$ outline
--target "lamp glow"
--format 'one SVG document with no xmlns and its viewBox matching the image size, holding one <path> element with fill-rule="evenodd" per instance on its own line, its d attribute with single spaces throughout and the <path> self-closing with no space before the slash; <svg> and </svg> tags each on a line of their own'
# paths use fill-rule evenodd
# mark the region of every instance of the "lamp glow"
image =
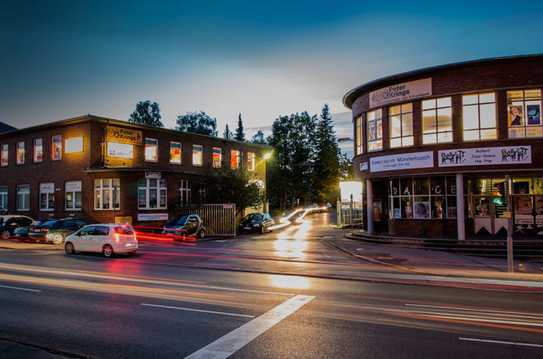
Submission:
<svg viewBox="0 0 543 359">
<path fill-rule="evenodd" d="M 273 152 L 271 151 L 264 153 L 263 158 L 264 160 L 268 160 L 272 158 Z"/>
<path fill-rule="evenodd" d="M 83 137 L 73 137 L 71 138 L 67 138 L 65 141 L 65 153 L 72 153 L 83 152 Z"/>
</svg>

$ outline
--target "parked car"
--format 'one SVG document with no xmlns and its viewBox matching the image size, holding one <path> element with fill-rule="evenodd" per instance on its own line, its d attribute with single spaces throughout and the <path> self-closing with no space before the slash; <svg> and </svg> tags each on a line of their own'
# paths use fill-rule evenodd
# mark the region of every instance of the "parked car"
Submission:
<svg viewBox="0 0 543 359">
<path fill-rule="evenodd" d="M 274 225 L 275 223 L 270 214 L 266 213 L 251 213 L 244 217 L 241 221 L 239 227 L 239 232 L 242 233 L 255 232 L 262 233 L 271 232 L 270 227 Z"/>
<path fill-rule="evenodd" d="M 29 233 L 29 238 L 42 242 L 46 242 L 56 244 L 62 244 L 67 236 L 71 234 L 88 224 L 86 221 L 74 218 L 66 218 L 64 219 L 52 219 L 43 221 L 31 226 Z"/>
<path fill-rule="evenodd" d="M 17 228 L 22 227 L 27 227 L 34 223 L 33 219 L 29 217 L 20 215 L 0 215 L 0 239 L 6 240 L 10 238 L 14 233 Z"/>
<path fill-rule="evenodd" d="M 102 253 L 104 257 L 109 258 L 116 254 L 132 254 L 136 252 L 138 248 L 138 243 L 133 227 L 127 224 L 123 225 L 115 224 L 91 224 L 83 227 L 74 233 L 66 237 L 64 246 L 66 255 L 70 255 L 80 252 L 87 252 Z"/>
<path fill-rule="evenodd" d="M 166 224 L 163 229 L 163 234 L 169 234 L 174 235 L 174 239 L 176 239 L 187 236 L 195 236 L 200 239 L 205 237 L 206 231 L 202 220 L 198 215 L 194 214 L 188 215 L 182 215 L 175 218 L 167 223 Z"/>
</svg>

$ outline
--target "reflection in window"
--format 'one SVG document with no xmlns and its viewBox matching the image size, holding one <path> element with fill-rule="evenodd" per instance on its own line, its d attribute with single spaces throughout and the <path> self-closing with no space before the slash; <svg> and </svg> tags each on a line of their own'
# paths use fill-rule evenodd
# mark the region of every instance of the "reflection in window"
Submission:
<svg viewBox="0 0 543 359">
<path fill-rule="evenodd" d="M 193 145 L 192 148 L 192 165 L 195 166 L 202 166 L 203 164 L 203 146 L 201 145 Z"/>
<path fill-rule="evenodd" d="M 17 142 L 16 153 L 16 161 L 17 165 L 21 165 L 25 163 L 25 142 L 23 141 L 19 141 L 21 142 Z"/>
<path fill-rule="evenodd" d="M 230 165 L 231 169 L 238 169 L 240 165 L 240 151 L 236 150 L 231 150 L 230 155 Z"/>
<path fill-rule="evenodd" d="M 363 146 L 362 125 L 362 117 L 360 116 L 355 119 L 355 153 L 358 154 L 362 154 L 363 152 Z"/>
<path fill-rule="evenodd" d="M 76 211 L 82 209 L 82 181 L 69 181 L 65 183 L 65 209 L 69 211 Z"/>
<path fill-rule="evenodd" d="M 541 89 L 532 89 L 530 90 L 523 90 L 507 91 L 508 119 L 509 138 L 543 137 L 543 125 L 541 121 Z"/>
<path fill-rule="evenodd" d="M 9 160 L 9 145 L 7 144 L 2 144 L 0 155 L 0 166 L 4 167 L 8 166 Z"/>
<path fill-rule="evenodd" d="M 36 163 L 42 162 L 43 160 L 43 139 L 41 138 L 37 138 L 33 140 L 35 141 L 34 142 L 33 161 Z"/>
<path fill-rule="evenodd" d="M 218 168 L 222 167 L 222 149 L 219 147 L 213 147 L 212 150 L 212 164 L 213 168 Z"/>
<path fill-rule="evenodd" d="M 120 181 L 117 177 L 116 179 L 96 179 L 95 182 L 94 201 L 96 210 L 103 210 L 120 209 Z"/>
<path fill-rule="evenodd" d="M 451 97 L 446 97 L 442 98 L 432 99 L 422 101 L 422 120 L 423 144 L 447 143 L 453 141 L 452 118 L 452 112 Z"/>
<path fill-rule="evenodd" d="M 382 110 L 378 109 L 373 111 L 367 112 L 367 121 L 366 119 L 367 127 L 367 140 L 368 152 L 383 150 L 382 133 Z"/>
<path fill-rule="evenodd" d="M 56 135 L 52 137 L 51 158 L 54 161 L 63 159 L 62 158 L 62 135 Z"/>
<path fill-rule="evenodd" d="M 146 178 L 141 180 L 138 186 L 138 209 L 166 209 L 167 207 L 166 201 L 167 195 L 166 183 L 164 179 L 156 178 Z"/>
<path fill-rule="evenodd" d="M 411 146 L 414 144 L 413 139 L 413 129 L 412 122 L 413 124 L 412 104 L 410 103 L 389 107 L 389 117 L 390 139 L 390 147 L 393 148 Z"/>
<path fill-rule="evenodd" d="M 157 162 L 158 160 L 158 141 L 157 139 L 149 138 L 145 138 L 145 146 L 144 151 L 145 161 L 148 162 Z"/>
<path fill-rule="evenodd" d="M 170 163 L 175 164 L 181 164 L 182 162 L 182 152 L 181 143 L 177 142 L 170 142 Z"/>
<path fill-rule="evenodd" d="M 462 97 L 463 103 L 463 137 L 464 141 L 472 141 L 496 139 L 497 137 L 496 118 L 496 112 L 495 93 L 480 93 L 478 94 L 465 95 Z"/>
</svg>

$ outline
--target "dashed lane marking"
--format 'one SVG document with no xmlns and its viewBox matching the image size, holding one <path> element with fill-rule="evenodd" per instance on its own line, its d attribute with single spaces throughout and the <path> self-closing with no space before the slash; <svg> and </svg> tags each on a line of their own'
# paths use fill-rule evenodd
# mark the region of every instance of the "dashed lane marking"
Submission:
<svg viewBox="0 0 543 359">
<path fill-rule="evenodd" d="M 527 343 L 515 342 L 487 339 L 469 338 L 465 337 L 459 337 L 459 340 L 464 341 L 477 342 L 481 342 L 495 344 L 511 345 L 518 346 L 530 347 L 539 348 L 543 348 L 543 345 L 539 344 Z"/>
<path fill-rule="evenodd" d="M 0 288 L 7 289 L 23 291 L 29 292 L 40 293 L 41 291 L 41 290 L 29 288 L 25 288 L 21 287 L 4 285 L 0 285 Z"/>
<path fill-rule="evenodd" d="M 237 317 L 250 318 L 254 318 L 254 316 L 250 315 L 235 313 L 216 311 L 198 309 L 185 307 L 171 306 L 155 304 L 145 303 L 141 303 L 142 306 L 160 308 L 167 309 L 171 309 L 184 311 L 197 312 L 212 314 L 230 316 Z"/>
</svg>

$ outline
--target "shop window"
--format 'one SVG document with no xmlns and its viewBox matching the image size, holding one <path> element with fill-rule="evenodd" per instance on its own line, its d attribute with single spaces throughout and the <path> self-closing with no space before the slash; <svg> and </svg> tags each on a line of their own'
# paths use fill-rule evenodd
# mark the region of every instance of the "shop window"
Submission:
<svg viewBox="0 0 543 359">
<path fill-rule="evenodd" d="M 363 153 L 363 142 L 362 121 L 362 116 L 360 116 L 355 119 L 355 152 L 357 155 Z"/>
<path fill-rule="evenodd" d="M 451 96 L 442 98 L 431 99 L 422 101 L 422 140 L 423 144 L 449 143 L 453 141 L 452 116 Z"/>
<path fill-rule="evenodd" d="M 94 184 L 94 206 L 95 210 L 120 210 L 120 180 L 117 178 L 110 179 L 112 178 L 105 179 L 95 179 Z"/>
<path fill-rule="evenodd" d="M 367 140 L 368 152 L 378 151 L 383 149 L 382 132 L 382 110 L 378 109 L 373 111 L 367 112 L 367 121 L 366 119 L 367 127 Z"/>
<path fill-rule="evenodd" d="M 16 161 L 17 165 L 23 165 L 25 162 L 26 151 L 25 150 L 25 142 L 23 141 L 19 141 L 21 142 L 17 142 L 16 153 Z"/>
<path fill-rule="evenodd" d="M 248 152 L 247 155 L 247 167 L 248 171 L 255 171 L 256 167 L 256 157 L 255 153 L 251 152 Z"/>
<path fill-rule="evenodd" d="M 133 159 L 133 145 L 131 144 L 122 143 L 114 142 L 107 142 L 107 154 L 109 157 L 113 157 L 125 159 Z"/>
<path fill-rule="evenodd" d="M 413 123 L 412 104 L 410 103 L 389 107 L 389 117 L 390 139 L 390 147 L 394 148 L 410 146 L 414 145 L 413 138 Z"/>
<path fill-rule="evenodd" d="M 18 185 L 17 187 L 16 198 L 16 207 L 18 211 L 29 211 L 30 209 L 30 186 L 28 185 Z"/>
<path fill-rule="evenodd" d="M 80 211 L 82 208 L 82 181 L 69 181 L 65 183 L 65 209 L 68 211 Z"/>
<path fill-rule="evenodd" d="M 181 207 L 190 206 L 191 202 L 191 188 L 190 181 L 188 180 L 181 180 L 180 183 L 179 187 L 180 197 L 180 203 Z"/>
<path fill-rule="evenodd" d="M 195 166 L 199 167 L 203 166 L 203 146 L 194 144 L 192 147 L 192 165 Z"/>
<path fill-rule="evenodd" d="M 496 115 L 496 110 L 495 93 L 476 93 L 478 94 L 463 95 L 462 99 L 463 103 L 463 137 L 464 141 L 492 140 L 497 138 Z"/>
<path fill-rule="evenodd" d="M 240 151 L 236 150 L 231 150 L 230 153 L 230 165 L 231 169 L 238 169 L 240 166 Z"/>
<path fill-rule="evenodd" d="M 6 186 L 0 186 L 0 211 L 4 212 L 8 210 L 8 187 Z"/>
<path fill-rule="evenodd" d="M 139 182 L 138 189 L 138 209 L 167 209 L 167 195 L 166 180 L 159 178 L 146 178 Z"/>
<path fill-rule="evenodd" d="M 145 161 L 148 162 L 157 162 L 158 160 L 158 141 L 157 139 L 149 138 L 145 138 L 145 146 L 144 151 Z"/>
<path fill-rule="evenodd" d="M 543 124 L 541 121 L 541 89 L 533 89 L 531 90 L 523 90 L 507 91 L 508 117 L 508 130 L 509 138 L 520 138 L 543 137 Z"/>
<path fill-rule="evenodd" d="M 52 136 L 51 155 L 51 159 L 54 161 L 61 160 L 62 158 L 62 135 L 54 135 L 56 136 Z"/>
<path fill-rule="evenodd" d="M 182 164 L 182 146 L 180 142 L 170 142 L 170 163 L 175 164 Z"/>
<path fill-rule="evenodd" d="M 83 152 L 83 137 L 70 137 L 72 138 L 67 138 L 65 141 L 65 153 L 78 153 Z"/>
<path fill-rule="evenodd" d="M 221 168 L 222 166 L 222 149 L 219 147 L 213 147 L 212 150 L 212 164 L 213 168 Z"/>
<path fill-rule="evenodd" d="M 39 163 L 43 161 L 43 138 L 36 138 L 35 140 L 34 138 L 33 155 L 33 160 L 35 163 Z"/>
<path fill-rule="evenodd" d="M 55 206 L 55 192 L 54 183 L 40 183 L 39 201 L 39 205 L 40 211 L 53 211 Z"/>
<path fill-rule="evenodd" d="M 0 165 L 1 167 L 5 167 L 8 166 L 9 160 L 9 145 L 7 144 L 2 144 L 0 155 Z"/>
</svg>

